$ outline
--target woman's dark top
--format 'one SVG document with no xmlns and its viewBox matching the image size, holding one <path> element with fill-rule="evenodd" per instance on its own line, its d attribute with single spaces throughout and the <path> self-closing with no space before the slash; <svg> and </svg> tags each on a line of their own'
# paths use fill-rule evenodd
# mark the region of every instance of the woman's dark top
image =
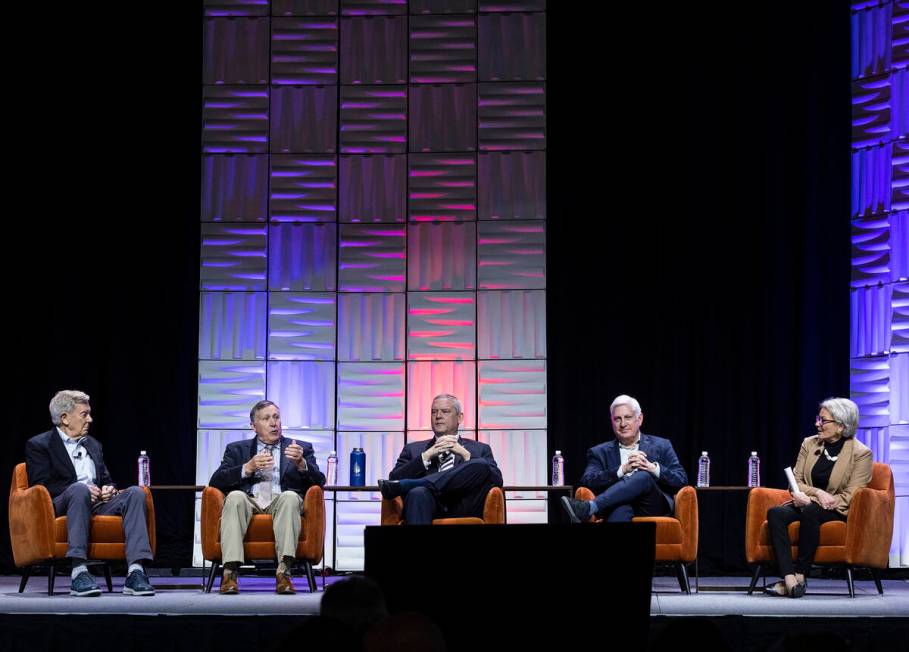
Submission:
<svg viewBox="0 0 909 652">
<path fill-rule="evenodd" d="M 828 459 L 826 455 L 822 452 L 812 470 L 811 477 L 813 487 L 822 489 L 826 491 L 828 486 L 831 473 L 835 462 Z M 846 440 L 846 438 L 841 437 L 835 444 L 826 444 L 825 449 L 831 457 L 837 457 L 841 451 Z"/>
</svg>

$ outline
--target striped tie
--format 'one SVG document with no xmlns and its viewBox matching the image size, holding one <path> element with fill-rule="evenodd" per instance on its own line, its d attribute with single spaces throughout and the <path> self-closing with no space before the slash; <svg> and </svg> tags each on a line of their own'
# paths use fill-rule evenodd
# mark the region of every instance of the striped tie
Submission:
<svg viewBox="0 0 909 652">
<path fill-rule="evenodd" d="M 439 456 L 439 472 L 444 472 L 454 467 L 455 460 L 455 456 L 452 452 L 448 451 L 443 451 Z"/>
</svg>

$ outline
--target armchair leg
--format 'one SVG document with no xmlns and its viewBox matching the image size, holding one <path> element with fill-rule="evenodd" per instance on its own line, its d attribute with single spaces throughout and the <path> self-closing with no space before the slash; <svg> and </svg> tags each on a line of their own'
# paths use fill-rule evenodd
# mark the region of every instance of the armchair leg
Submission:
<svg viewBox="0 0 909 652">
<path fill-rule="evenodd" d="M 308 560 L 304 560 L 303 562 L 309 586 L 310 592 L 315 593 L 317 589 L 317 586 L 314 573 L 311 562 Z"/>
<path fill-rule="evenodd" d="M 854 584 L 852 570 L 852 566 L 846 566 L 847 581 L 849 593 L 850 598 L 854 598 L 855 596 Z"/>
<path fill-rule="evenodd" d="M 103 572 L 105 577 L 107 588 L 109 593 L 112 593 L 112 582 L 111 571 L 110 566 L 108 562 L 103 562 Z"/>
<path fill-rule="evenodd" d="M 884 593 L 880 577 L 876 568 L 870 568 L 870 571 L 879 595 L 883 595 Z"/>
<path fill-rule="evenodd" d="M 686 565 L 683 561 L 676 564 L 677 576 L 681 590 L 690 596 L 690 585 Z"/>
<path fill-rule="evenodd" d="M 28 566 L 23 569 L 20 583 L 18 592 L 23 593 L 31 573 L 32 567 Z"/>
<path fill-rule="evenodd" d="M 759 564 L 757 564 L 754 569 L 752 577 L 748 591 L 747 590 L 747 595 L 752 595 L 757 583 L 757 582 L 761 575 L 762 571 L 762 566 Z"/>
<path fill-rule="evenodd" d="M 207 582 L 204 588 L 204 593 L 210 593 L 213 585 L 214 580 L 217 574 L 221 564 L 217 561 L 212 561 L 212 565 Z"/>
<path fill-rule="evenodd" d="M 50 565 L 48 571 L 48 595 L 52 597 L 55 582 L 56 570 L 56 561 L 51 559 Z"/>
</svg>

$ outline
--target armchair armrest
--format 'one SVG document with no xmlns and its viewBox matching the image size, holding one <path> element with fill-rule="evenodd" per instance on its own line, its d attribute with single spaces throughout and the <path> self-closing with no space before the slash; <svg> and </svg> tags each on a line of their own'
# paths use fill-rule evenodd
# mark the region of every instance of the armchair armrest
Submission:
<svg viewBox="0 0 909 652">
<path fill-rule="evenodd" d="M 503 490 L 498 487 L 493 487 L 487 494 L 484 506 L 484 514 L 483 519 L 486 524 L 504 524 L 506 521 L 505 498 Z"/>
<path fill-rule="evenodd" d="M 52 500 L 46 486 L 36 485 L 25 489 L 13 488 L 10 494 L 8 508 L 11 545 L 15 563 L 19 567 L 28 566 L 38 561 L 49 559 L 54 556 L 55 516 Z"/>
<path fill-rule="evenodd" d="M 892 492 L 885 489 L 873 489 L 869 487 L 864 487 L 855 491 L 851 502 L 847 520 L 846 543 L 846 564 L 879 568 L 888 568 L 889 552 L 893 533 L 895 500 Z"/>
<path fill-rule="evenodd" d="M 745 537 L 746 559 L 749 563 L 756 563 L 760 561 L 758 553 L 759 538 L 761 527 L 767 518 L 767 512 L 770 508 L 791 500 L 791 496 L 787 490 L 758 487 L 753 489 L 749 492 L 746 511 L 746 528 Z"/>
<path fill-rule="evenodd" d="M 381 517 L 380 524 L 384 526 L 387 525 L 400 525 L 403 521 L 403 501 L 401 497 L 397 497 L 391 500 L 382 498 L 381 507 Z"/>
<path fill-rule="evenodd" d="M 323 557 L 326 522 L 324 495 L 323 488 L 315 484 L 307 490 L 303 502 L 304 531 L 303 550 L 299 550 L 298 543 L 298 556 L 309 560 L 313 563 L 319 563 Z"/>
<path fill-rule="evenodd" d="M 219 536 L 220 532 L 220 519 L 225 498 L 224 493 L 215 487 L 207 486 L 203 489 L 202 495 L 200 524 L 203 559 L 219 560 L 221 556 Z"/>
<path fill-rule="evenodd" d="M 675 518 L 680 521 L 682 532 L 682 543 L 681 558 L 688 563 L 694 562 L 697 556 L 699 517 L 697 495 L 695 488 L 690 486 L 685 486 L 675 495 Z"/>
</svg>

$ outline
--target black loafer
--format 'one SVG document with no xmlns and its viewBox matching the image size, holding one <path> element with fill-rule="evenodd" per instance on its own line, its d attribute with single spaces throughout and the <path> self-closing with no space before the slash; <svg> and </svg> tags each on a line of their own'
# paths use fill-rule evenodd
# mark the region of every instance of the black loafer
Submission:
<svg viewBox="0 0 909 652">
<path fill-rule="evenodd" d="M 789 594 L 789 598 L 799 598 L 803 597 L 805 593 L 806 585 L 801 583 L 796 583 L 793 587 Z"/>
<path fill-rule="evenodd" d="M 381 494 L 383 498 L 391 500 L 401 495 L 400 481 L 378 479 L 377 483 Z"/>
</svg>

